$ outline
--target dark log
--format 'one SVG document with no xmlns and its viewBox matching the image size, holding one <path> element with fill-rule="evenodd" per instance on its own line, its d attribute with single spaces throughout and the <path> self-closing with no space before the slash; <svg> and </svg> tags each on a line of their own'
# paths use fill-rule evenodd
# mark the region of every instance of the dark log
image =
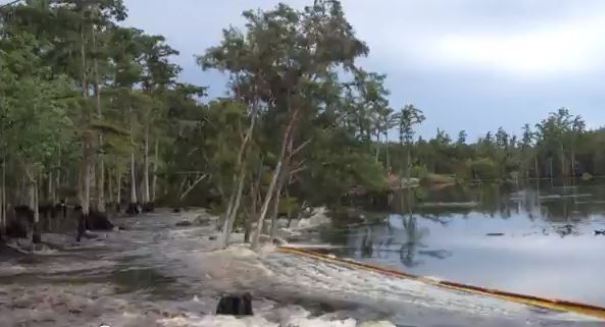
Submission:
<svg viewBox="0 0 605 327">
<path fill-rule="evenodd" d="M 242 295 L 233 295 L 225 296 L 221 298 L 217 307 L 216 314 L 219 315 L 248 316 L 253 316 L 252 303 L 252 297 L 250 293 L 245 293 Z"/>
</svg>

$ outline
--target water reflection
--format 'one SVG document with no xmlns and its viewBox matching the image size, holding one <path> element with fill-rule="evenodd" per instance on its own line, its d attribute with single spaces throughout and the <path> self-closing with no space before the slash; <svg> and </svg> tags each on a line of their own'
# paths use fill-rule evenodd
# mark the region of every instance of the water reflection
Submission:
<svg viewBox="0 0 605 327">
<path fill-rule="evenodd" d="M 506 189 L 498 186 L 468 187 L 459 186 L 438 190 L 416 190 L 395 200 L 389 214 L 385 214 L 383 223 L 324 233 L 324 241 L 346 246 L 336 254 L 396 267 L 416 274 L 427 275 L 484 286 L 537 295 L 568 299 L 605 305 L 605 286 L 598 277 L 605 268 L 605 251 L 599 251 L 605 245 L 605 236 L 594 232 L 605 229 L 605 187 L 599 183 L 558 185 L 536 184 Z"/>
</svg>

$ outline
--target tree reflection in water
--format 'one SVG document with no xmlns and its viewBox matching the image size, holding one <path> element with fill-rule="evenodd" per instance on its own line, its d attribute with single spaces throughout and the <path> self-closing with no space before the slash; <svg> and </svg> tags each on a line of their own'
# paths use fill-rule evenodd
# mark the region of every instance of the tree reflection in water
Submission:
<svg viewBox="0 0 605 327">
<path fill-rule="evenodd" d="M 595 184 L 565 183 L 561 186 L 542 185 L 537 181 L 532 184 L 508 187 L 495 185 L 463 186 L 454 186 L 436 191 L 429 188 L 423 190 L 420 197 L 413 192 L 402 192 L 398 194 L 400 201 L 392 201 L 392 205 L 397 206 L 389 209 L 400 214 L 390 216 L 389 223 L 379 223 L 357 229 L 356 244 L 351 255 L 375 259 L 399 253 L 399 258 L 394 258 L 408 268 L 428 264 L 433 260 L 442 260 L 452 257 L 452 252 L 446 249 L 432 248 L 437 244 L 432 244 L 428 236 L 430 228 L 436 223 L 445 227 L 451 223 L 456 224 L 455 219 L 467 219 L 471 216 L 484 215 L 486 219 L 491 216 L 506 220 L 525 216 L 537 225 L 547 223 L 534 232 L 522 235 L 545 235 L 556 234 L 563 238 L 579 236 L 585 232 L 580 227 L 582 223 L 590 220 L 593 213 L 605 211 L 605 187 Z M 427 203 L 448 204 L 453 205 L 417 205 Z"/>
<path fill-rule="evenodd" d="M 373 240 L 372 235 L 372 230 L 370 226 L 367 226 L 365 230 L 364 237 L 363 235 L 361 246 L 361 254 L 362 258 L 372 258 L 374 250 Z"/>
</svg>

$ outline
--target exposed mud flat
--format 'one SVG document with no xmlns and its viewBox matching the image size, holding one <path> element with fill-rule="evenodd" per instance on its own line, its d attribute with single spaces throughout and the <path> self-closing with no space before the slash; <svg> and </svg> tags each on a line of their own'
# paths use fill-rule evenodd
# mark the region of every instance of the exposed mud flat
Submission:
<svg viewBox="0 0 605 327">
<path fill-rule="evenodd" d="M 447 291 L 413 281 L 393 279 L 374 273 L 361 271 L 276 252 L 269 246 L 259 253 L 252 252 L 245 245 L 234 245 L 225 250 L 217 250 L 219 241 L 214 238 L 214 224 L 198 223 L 214 219 L 202 209 L 179 214 L 163 212 L 132 218 L 117 219 L 117 223 L 125 226 L 128 230 L 105 233 L 80 244 L 73 242 L 71 236 L 53 235 L 46 238 L 51 247 L 44 254 L 7 256 L 0 264 L 0 326 L 97 326 L 103 323 L 113 326 L 378 326 L 459 326 L 480 325 L 501 326 L 536 325 L 600 325 L 596 321 L 575 315 L 547 312 L 483 297 Z M 246 291 L 252 292 L 254 316 L 246 318 L 215 316 L 214 312 L 221 295 Z M 175 227 L 175 223 L 185 219 L 199 222 L 188 227 Z M 241 235 L 235 235 L 234 242 L 241 240 Z"/>
</svg>

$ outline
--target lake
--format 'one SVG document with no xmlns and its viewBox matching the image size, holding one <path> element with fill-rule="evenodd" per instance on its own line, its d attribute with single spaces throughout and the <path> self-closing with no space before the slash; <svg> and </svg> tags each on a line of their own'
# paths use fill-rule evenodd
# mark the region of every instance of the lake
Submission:
<svg viewBox="0 0 605 327">
<path fill-rule="evenodd" d="M 526 186 L 505 188 L 497 186 L 469 187 L 453 186 L 438 190 L 415 190 L 412 197 L 418 200 L 412 213 L 402 211 L 396 196 L 392 208 L 383 213 L 370 212 L 366 214 L 379 221 L 374 224 L 345 228 L 332 228 L 321 233 L 321 241 L 342 247 L 333 251 L 337 255 L 394 268 L 418 275 L 428 276 L 480 286 L 545 297 L 564 299 L 605 306 L 605 285 L 602 281 L 602 275 L 605 270 L 605 237 L 594 232 L 605 229 L 605 181 L 559 185 L 546 180 Z"/>
</svg>

